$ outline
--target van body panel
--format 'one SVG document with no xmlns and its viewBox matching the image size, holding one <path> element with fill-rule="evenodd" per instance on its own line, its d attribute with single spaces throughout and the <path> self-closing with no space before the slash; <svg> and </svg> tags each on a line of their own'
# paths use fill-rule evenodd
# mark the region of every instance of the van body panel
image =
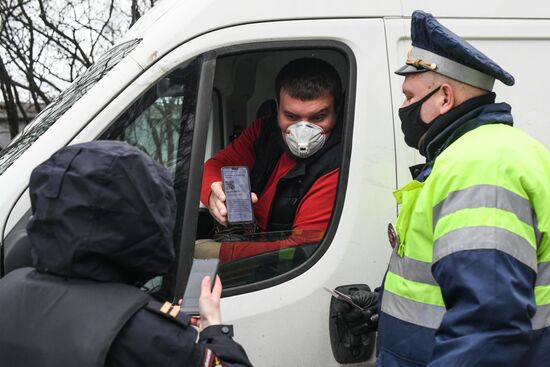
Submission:
<svg viewBox="0 0 550 367">
<path fill-rule="evenodd" d="M 312 3 L 287 0 L 269 3 L 250 0 L 239 1 L 238 10 L 235 3 L 212 0 L 197 2 L 170 0 L 164 0 L 150 12 L 146 13 L 129 32 L 127 37 L 144 39 L 141 46 L 135 52 L 136 61 L 145 68 L 174 47 L 202 34 L 215 30 L 241 24 L 287 20 L 319 19 L 328 18 L 343 19 L 347 18 L 396 17 L 409 17 L 413 10 L 420 9 L 433 12 L 439 17 L 466 18 L 495 18 L 495 9 L 499 9 L 498 18 L 550 18 L 550 11 L 544 9 L 540 12 L 533 11 L 525 2 L 505 2 L 494 0 L 481 2 L 470 0 L 454 4 L 439 3 L 432 1 L 420 1 L 392 0 L 380 2 L 353 0 L 346 2 L 346 6 L 330 0 L 322 0 Z"/>
</svg>

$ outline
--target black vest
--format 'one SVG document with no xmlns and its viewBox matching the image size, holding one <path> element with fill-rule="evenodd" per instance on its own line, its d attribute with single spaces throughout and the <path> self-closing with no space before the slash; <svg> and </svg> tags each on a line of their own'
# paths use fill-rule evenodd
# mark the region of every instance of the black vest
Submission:
<svg viewBox="0 0 550 367">
<path fill-rule="evenodd" d="M 66 367 L 70 366 L 89 367 L 103 367 L 108 352 L 113 341 L 127 321 L 150 301 L 150 297 L 137 288 L 122 284 L 112 283 L 101 283 L 84 280 L 70 279 L 36 272 L 33 268 L 22 268 L 7 274 L 0 282 L 0 358 L 2 366 L 35 367 Z"/>
<path fill-rule="evenodd" d="M 285 176 L 281 178 L 277 184 L 276 192 L 270 207 L 267 225 L 267 231 L 273 231 L 290 230 L 294 222 L 296 211 L 302 197 L 306 194 L 317 179 L 340 166 L 342 152 L 340 144 L 341 136 L 341 123 L 337 123 L 324 145 L 320 150 L 310 157 L 298 160 L 296 166 Z M 261 196 L 266 184 L 282 154 L 285 154 L 284 143 L 276 117 L 272 116 L 265 119 L 262 129 L 254 144 L 255 154 L 255 164 L 251 174 L 251 190 Z"/>
</svg>

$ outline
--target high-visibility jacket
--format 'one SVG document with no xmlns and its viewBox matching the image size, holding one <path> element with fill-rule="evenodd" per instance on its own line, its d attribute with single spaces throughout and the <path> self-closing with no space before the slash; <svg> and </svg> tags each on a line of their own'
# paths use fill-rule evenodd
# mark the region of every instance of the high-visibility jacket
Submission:
<svg viewBox="0 0 550 367">
<path fill-rule="evenodd" d="M 412 181 L 394 194 L 401 209 L 396 224 L 399 245 L 393 251 L 383 288 L 380 317 L 377 366 L 550 366 L 550 212 L 550 154 L 543 146 L 520 130 L 504 124 L 487 124 L 471 130 L 447 147 L 437 158 L 429 176 L 424 182 Z"/>
</svg>

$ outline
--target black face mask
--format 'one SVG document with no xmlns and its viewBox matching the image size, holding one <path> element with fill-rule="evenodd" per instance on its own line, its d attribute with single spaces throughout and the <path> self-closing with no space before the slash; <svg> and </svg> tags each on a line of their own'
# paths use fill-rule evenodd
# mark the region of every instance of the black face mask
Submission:
<svg viewBox="0 0 550 367">
<path fill-rule="evenodd" d="M 401 128 L 404 134 L 404 140 L 408 146 L 418 149 L 419 142 L 422 136 L 426 133 L 431 124 L 423 122 L 420 116 L 421 107 L 426 100 L 427 100 L 439 90 L 441 86 L 439 86 L 421 99 L 411 105 L 399 109 L 399 115 L 401 122 Z"/>
</svg>

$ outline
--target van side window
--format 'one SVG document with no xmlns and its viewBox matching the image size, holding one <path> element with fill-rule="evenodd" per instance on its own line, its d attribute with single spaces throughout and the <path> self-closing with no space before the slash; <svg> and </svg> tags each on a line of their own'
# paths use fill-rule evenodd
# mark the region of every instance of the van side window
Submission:
<svg viewBox="0 0 550 367">
<path fill-rule="evenodd" d="M 187 147 L 183 141 L 192 139 L 193 120 L 196 107 L 196 98 L 198 79 L 198 74 L 196 62 L 180 67 L 164 77 L 151 87 L 137 100 L 101 135 L 100 139 L 125 141 L 141 149 L 175 173 L 178 161 L 182 159 Z"/>
<path fill-rule="evenodd" d="M 176 227 L 174 233 L 174 243 L 178 245 L 181 241 L 186 194 L 189 183 L 193 136 L 195 125 L 195 116 L 197 108 L 197 99 L 203 58 L 199 57 L 189 62 L 185 63 L 163 77 L 149 88 L 124 111 L 97 139 L 116 140 L 125 141 L 139 148 L 169 169 L 173 175 L 178 210 L 176 216 Z M 158 298 L 164 300 L 172 299 L 174 295 L 175 280 L 178 273 L 177 267 L 173 267 L 165 276 L 151 279 L 144 285 L 144 289 Z M 179 247 L 176 245 L 176 255 Z"/>
</svg>

